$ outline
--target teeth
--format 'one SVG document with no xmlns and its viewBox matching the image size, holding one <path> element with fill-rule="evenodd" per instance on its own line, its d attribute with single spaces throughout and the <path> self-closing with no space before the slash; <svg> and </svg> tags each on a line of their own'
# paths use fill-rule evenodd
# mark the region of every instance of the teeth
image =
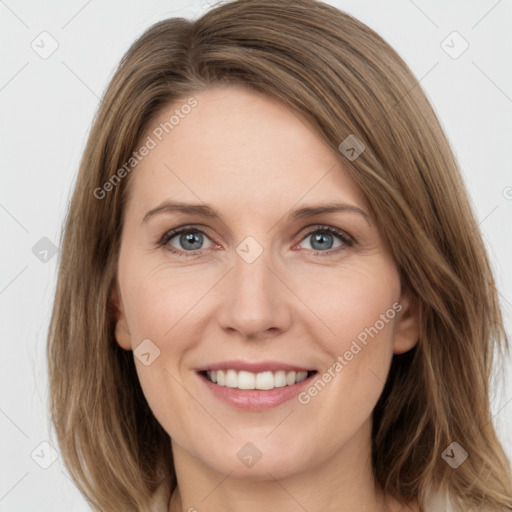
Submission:
<svg viewBox="0 0 512 512">
<path fill-rule="evenodd" d="M 288 372 L 286 376 L 286 384 L 288 385 L 292 385 L 295 383 L 296 377 L 296 372 L 294 371 L 290 372 Z"/>
<path fill-rule="evenodd" d="M 233 388 L 237 387 L 237 375 L 236 371 L 232 370 L 227 370 L 226 374 L 225 375 L 225 383 L 226 387 L 230 387 Z"/>
<path fill-rule="evenodd" d="M 242 371 L 238 372 L 232 369 L 227 370 L 207 371 L 208 379 L 217 384 L 223 386 L 247 390 L 255 389 L 262 390 L 269 390 L 280 387 L 289 386 L 301 382 L 307 378 L 308 372 L 304 371 L 297 372 L 293 371 L 288 372 L 282 371 L 272 372 L 268 371 L 262 372 L 256 374 L 248 371 Z"/>
<path fill-rule="evenodd" d="M 237 387 L 240 389 L 255 389 L 256 381 L 256 377 L 253 373 L 245 371 L 239 371 L 237 378 Z"/>
<path fill-rule="evenodd" d="M 274 387 L 283 387 L 287 385 L 286 371 L 278 371 L 274 373 Z"/>
<path fill-rule="evenodd" d="M 274 388 L 274 377 L 272 372 L 264 372 L 256 374 L 256 382 L 255 389 L 265 390 L 269 390 Z"/>
</svg>

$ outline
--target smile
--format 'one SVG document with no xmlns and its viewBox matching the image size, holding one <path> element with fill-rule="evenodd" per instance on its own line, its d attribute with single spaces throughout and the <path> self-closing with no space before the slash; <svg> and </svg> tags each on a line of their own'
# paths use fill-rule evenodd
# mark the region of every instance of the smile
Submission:
<svg viewBox="0 0 512 512">
<path fill-rule="evenodd" d="M 226 370 L 208 371 L 204 372 L 207 379 L 211 382 L 221 386 L 246 390 L 269 390 L 293 385 L 303 381 L 313 372 L 303 371 L 286 371 L 282 370 L 274 372 L 270 371 L 265 371 L 257 373 L 246 371 L 238 371 L 231 368 Z"/>
<path fill-rule="evenodd" d="M 309 385 L 318 371 L 281 362 L 263 361 L 258 363 L 243 361 L 226 361 L 222 363 L 213 364 L 196 369 L 197 374 L 208 392 L 216 399 L 238 409 L 243 409 L 251 411 L 260 411 L 277 406 L 294 398 Z"/>
</svg>

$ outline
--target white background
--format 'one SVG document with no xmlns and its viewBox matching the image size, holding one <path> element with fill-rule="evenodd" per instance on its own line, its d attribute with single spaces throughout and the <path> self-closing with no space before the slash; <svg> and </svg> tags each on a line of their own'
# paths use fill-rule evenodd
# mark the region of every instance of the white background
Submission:
<svg viewBox="0 0 512 512">
<path fill-rule="evenodd" d="M 0 248 L 1 357 L 0 364 L 0 511 L 83 511 L 90 510 L 64 469 L 60 458 L 45 471 L 30 456 L 41 442 L 48 441 L 56 447 L 48 422 L 45 347 L 55 283 L 57 256 L 43 264 L 32 252 L 32 247 L 45 236 L 58 246 L 62 222 L 95 110 L 118 62 L 131 43 L 150 25 L 167 17 L 196 17 L 209 7 L 206 1 L 76 1 L 46 1 L 0 0 L 0 35 L 2 48 L 0 72 L 1 144 L 0 218 L 2 241 Z M 512 3 L 507 0 L 413 0 L 364 1 L 344 0 L 326 2 L 345 10 L 373 28 L 397 50 L 421 82 L 441 120 L 459 162 L 495 270 L 508 332 L 511 325 L 512 301 L 511 242 L 512 180 L 510 151 L 512 143 L 512 77 L 510 58 L 512 51 Z M 512 388 L 510 384 L 501 387 L 493 398 L 495 423 L 508 455 L 512 459 Z M 30 46 L 43 30 L 49 32 L 60 46 L 48 59 L 42 59 Z M 457 59 L 450 58 L 440 43 L 455 30 L 469 43 L 469 48 Z M 459 42 L 447 43 L 460 49 Z M 508 376 L 512 374 L 508 360 Z M 47 446 L 41 453 L 49 454 Z"/>
</svg>

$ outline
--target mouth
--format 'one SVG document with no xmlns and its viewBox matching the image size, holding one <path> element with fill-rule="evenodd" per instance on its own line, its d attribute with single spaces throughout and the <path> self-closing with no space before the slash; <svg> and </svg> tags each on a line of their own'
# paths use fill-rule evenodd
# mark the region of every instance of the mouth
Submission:
<svg viewBox="0 0 512 512">
<path fill-rule="evenodd" d="M 302 382 L 316 374 L 317 370 L 286 371 L 286 370 L 254 372 L 242 370 L 228 369 L 223 370 L 205 370 L 199 371 L 200 375 L 209 382 L 218 386 L 242 390 L 252 390 L 269 391 L 278 388 L 283 388 L 293 386 Z"/>
<path fill-rule="evenodd" d="M 239 359 L 210 364 L 196 369 L 196 374 L 205 387 L 206 392 L 221 402 L 235 408 L 251 411 L 260 411 L 277 406 L 295 397 L 311 383 L 318 370 L 277 361 L 251 361 Z"/>
<path fill-rule="evenodd" d="M 196 369 L 196 373 L 205 386 L 207 393 L 211 393 L 214 398 L 232 407 L 249 411 L 263 411 L 277 406 L 294 398 L 311 383 L 318 371 L 276 362 L 251 363 L 236 361 L 232 361 L 213 365 Z"/>
</svg>

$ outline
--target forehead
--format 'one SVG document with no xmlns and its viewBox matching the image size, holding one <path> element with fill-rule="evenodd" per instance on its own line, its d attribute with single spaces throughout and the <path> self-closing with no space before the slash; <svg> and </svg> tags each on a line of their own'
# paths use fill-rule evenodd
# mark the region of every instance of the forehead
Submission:
<svg viewBox="0 0 512 512">
<path fill-rule="evenodd" d="M 130 196 L 136 196 L 141 207 L 152 207 L 154 203 L 169 197 L 185 200 L 192 199 L 247 208 L 264 204 L 285 204 L 290 207 L 305 197 L 312 200 L 349 200 L 361 206 L 365 205 L 364 198 L 342 165 L 342 157 L 333 153 L 321 138 L 304 119 L 281 102 L 263 94 L 239 86 L 221 85 L 193 95 L 197 103 L 191 108 L 186 108 L 188 97 L 178 100 L 162 109 L 150 124 L 143 140 L 150 136 L 155 145 L 137 166 L 132 178 Z"/>
</svg>

